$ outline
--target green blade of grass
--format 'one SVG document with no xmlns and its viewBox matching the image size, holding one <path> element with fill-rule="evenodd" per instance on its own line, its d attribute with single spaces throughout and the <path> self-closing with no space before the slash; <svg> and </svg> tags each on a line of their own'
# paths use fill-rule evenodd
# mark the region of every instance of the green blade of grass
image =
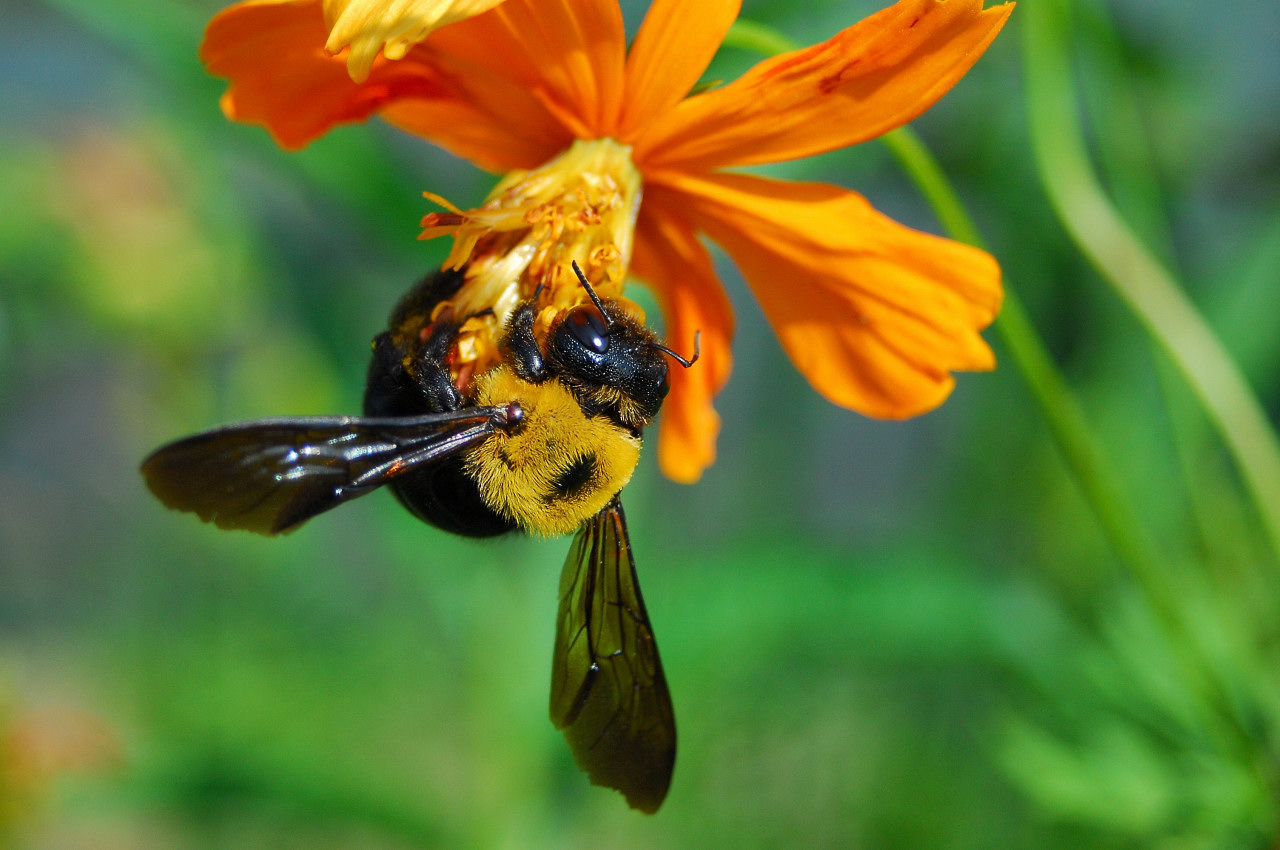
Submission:
<svg viewBox="0 0 1280 850">
<path fill-rule="evenodd" d="M 1251 496 L 1274 552 L 1280 557 L 1280 443 L 1257 398 L 1232 359 L 1179 284 L 1140 241 L 1104 193 L 1086 153 L 1065 46 L 1070 26 L 1063 3 L 1047 0 L 1027 5 L 1023 23 L 1029 123 L 1038 173 L 1055 210 L 1072 239 L 1170 357 L 1201 402 L 1232 455 Z"/>
</svg>

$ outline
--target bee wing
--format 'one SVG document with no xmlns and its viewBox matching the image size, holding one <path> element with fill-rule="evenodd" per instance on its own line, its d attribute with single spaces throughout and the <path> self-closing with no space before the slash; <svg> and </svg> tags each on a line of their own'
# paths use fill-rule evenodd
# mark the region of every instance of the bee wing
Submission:
<svg viewBox="0 0 1280 850">
<path fill-rule="evenodd" d="M 563 731 L 578 764 L 596 784 L 620 790 L 632 807 L 651 814 L 657 810 L 667 793 L 675 760 L 676 733 L 672 704 L 637 579 L 622 505 L 616 498 L 579 530 L 563 569 L 552 674 L 551 719 Z"/>
<path fill-rule="evenodd" d="M 400 418 L 317 417 L 267 419 L 224 426 L 171 443 L 156 450 L 140 467 L 149 488 L 167 507 L 192 513 L 225 529 L 243 529 L 264 534 L 287 532 L 311 517 L 368 492 L 421 465 L 447 457 L 481 441 L 508 422 L 509 410 L 501 407 L 475 407 L 449 413 Z"/>
</svg>

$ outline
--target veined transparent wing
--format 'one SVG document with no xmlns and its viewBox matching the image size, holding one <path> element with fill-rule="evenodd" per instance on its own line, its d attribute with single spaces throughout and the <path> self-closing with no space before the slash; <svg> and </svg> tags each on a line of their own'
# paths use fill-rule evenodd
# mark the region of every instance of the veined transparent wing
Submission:
<svg viewBox="0 0 1280 850">
<path fill-rule="evenodd" d="M 562 730 L 579 765 L 596 784 L 620 790 L 632 807 L 651 814 L 659 808 L 669 788 L 675 759 L 676 733 L 672 704 L 638 583 L 622 505 L 616 498 L 578 531 L 563 569 L 552 676 L 551 719 Z"/>
</svg>

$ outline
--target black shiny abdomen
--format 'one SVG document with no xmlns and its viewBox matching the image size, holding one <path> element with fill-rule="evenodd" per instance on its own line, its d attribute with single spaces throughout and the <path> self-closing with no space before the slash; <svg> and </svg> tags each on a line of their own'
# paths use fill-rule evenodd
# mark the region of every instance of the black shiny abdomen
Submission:
<svg viewBox="0 0 1280 850">
<path fill-rule="evenodd" d="M 461 399 L 450 388 L 451 380 L 444 360 L 456 328 L 447 324 L 432 329 L 425 340 L 421 337 L 435 305 L 455 293 L 462 281 L 461 271 L 446 271 L 425 278 L 403 298 L 391 315 L 390 329 L 375 337 L 363 405 L 366 417 L 396 417 L 448 412 L 459 407 Z M 482 500 L 475 482 L 465 474 L 462 457 L 454 457 L 393 479 L 390 486 L 398 499 L 413 515 L 443 530 L 470 537 L 492 537 L 515 529 L 515 523 L 496 514 Z"/>
<path fill-rule="evenodd" d="M 516 528 L 515 523 L 496 514 L 482 501 L 475 482 L 465 474 L 461 458 L 454 457 L 420 471 L 407 474 L 392 483 L 391 488 L 405 508 L 422 520 L 451 533 L 472 537 L 490 537 L 506 533 Z"/>
</svg>

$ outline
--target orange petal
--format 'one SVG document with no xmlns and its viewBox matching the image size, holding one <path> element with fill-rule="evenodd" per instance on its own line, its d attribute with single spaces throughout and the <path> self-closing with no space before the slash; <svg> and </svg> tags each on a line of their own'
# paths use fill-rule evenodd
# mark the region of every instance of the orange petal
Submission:
<svg viewBox="0 0 1280 850">
<path fill-rule="evenodd" d="M 862 196 L 832 185 L 789 183 L 742 175 L 716 175 L 700 178 L 649 175 L 645 201 L 681 210 L 736 260 L 793 363 L 820 393 L 836 404 L 879 418 L 904 418 L 930 410 L 945 399 L 954 384 L 950 371 L 992 369 L 995 357 L 977 332 L 994 320 L 1002 297 L 998 267 L 991 255 L 970 246 L 911 230 L 876 212 Z"/>
<path fill-rule="evenodd" d="M 284 148 L 300 148 L 339 123 L 362 121 L 381 110 L 394 123 L 493 170 L 535 166 L 563 147 L 569 132 L 529 96 L 529 86 L 442 49 L 424 45 L 414 48 L 401 62 L 376 59 L 367 82 L 353 83 L 341 56 L 329 56 L 324 47 L 326 32 L 319 0 L 292 0 L 288 2 L 241 3 L 218 14 L 209 25 L 201 54 L 211 73 L 230 78 L 231 85 L 222 100 L 223 111 L 232 119 L 264 125 Z M 485 42 L 501 47 L 502 27 L 489 14 L 461 22 L 434 34 L 431 44 L 462 30 L 452 41 L 467 48 Z"/>
<path fill-rule="evenodd" d="M 595 79 L 612 79 L 606 70 L 595 71 L 593 62 L 622 69 L 622 32 L 620 19 L 610 23 L 608 14 L 591 15 L 592 10 L 600 12 L 598 0 L 575 0 L 570 4 L 548 0 L 508 0 L 491 12 L 439 30 L 409 55 L 429 55 L 431 64 L 457 88 L 459 100 L 487 119 L 480 135 L 465 127 L 458 134 L 474 140 L 482 134 L 496 140 L 505 132 L 512 139 L 496 145 L 498 149 L 518 148 L 518 160 L 495 149 L 489 157 L 476 158 L 473 145 L 443 141 L 449 130 L 438 124 L 439 105 L 406 101 L 386 110 L 387 117 L 399 126 L 421 134 L 485 166 L 532 168 L 569 146 L 573 139 L 598 136 L 591 126 L 599 111 L 597 103 L 579 104 L 597 97 Z M 588 33 L 616 29 L 616 40 L 597 32 L 590 46 L 594 53 L 565 33 Z M 563 37 L 557 48 L 542 38 L 530 35 L 547 27 Z M 601 56 L 615 49 L 619 52 L 614 63 L 605 62 Z M 617 18 L 616 2 L 609 7 Z M 606 86 L 621 86 L 620 79 Z"/>
<path fill-rule="evenodd" d="M 351 50 L 347 60 L 348 73 L 354 82 L 365 82 L 379 50 L 388 59 L 397 60 L 403 58 L 412 45 L 422 40 L 439 27 L 477 15 L 497 5 L 500 0 L 369 0 L 323 0 L 325 18 L 332 26 L 325 48 L 331 53 L 337 53 L 349 46 Z"/>
<path fill-rule="evenodd" d="M 638 221 L 631 271 L 651 286 L 658 299 L 666 321 L 667 344 L 687 357 L 691 356 L 694 337 L 700 331 L 700 359 L 686 370 L 673 362 L 670 371 L 671 391 L 665 401 L 660 422 L 658 453 L 660 467 L 667 476 L 681 483 L 694 483 L 714 461 L 720 418 L 712 406 L 712 399 L 726 383 L 731 369 L 730 341 L 733 331 L 733 314 L 705 248 L 700 243 L 693 228 L 679 217 L 678 209 L 653 204 L 646 195 Z"/>
<path fill-rule="evenodd" d="M 534 168 L 568 147 L 575 137 L 572 127 L 546 107 L 551 95 L 540 97 L 540 70 L 524 52 L 523 37 L 498 10 L 437 31 L 427 43 L 411 51 L 408 61 L 419 55 L 429 56 L 431 65 L 452 84 L 457 95 L 451 99 L 406 99 L 388 104 L 381 114 L 396 126 L 424 137 L 481 166 L 495 171 Z M 506 0 L 505 6 L 513 6 L 520 0 Z"/>
<path fill-rule="evenodd" d="M 448 94 L 430 70 L 417 62 L 389 63 L 381 59 L 367 83 L 358 86 L 348 75 L 344 59 L 327 54 L 324 47 L 328 35 L 319 0 L 293 0 L 289 2 L 246 2 L 227 8 L 214 17 L 207 28 L 200 54 L 210 73 L 229 79 L 231 84 L 222 99 L 222 109 L 231 119 L 265 126 L 283 148 L 300 149 L 335 124 L 365 120 L 388 101 L 406 97 L 436 97 Z"/>
<path fill-rule="evenodd" d="M 484 52 L 474 57 L 495 69 L 510 65 L 509 77 L 526 80 L 531 89 L 525 94 L 549 99 L 559 108 L 554 110 L 577 118 L 580 138 L 606 134 L 604 129 L 614 127 L 621 107 L 626 46 L 624 23 L 617 0 L 508 0 L 491 13 L 514 38 L 504 39 L 501 49 L 489 43 L 476 45 Z M 453 33 L 454 27 L 437 34 Z"/>
<path fill-rule="evenodd" d="M 530 138 L 527 132 L 538 126 L 534 121 L 522 125 L 523 133 L 512 132 L 511 126 L 478 109 L 476 104 L 455 100 L 406 99 L 388 104 L 379 113 L 387 122 L 405 131 L 422 137 L 479 167 L 494 173 L 500 173 L 518 169 L 532 169 L 552 158 L 568 146 L 567 134 Z"/>
<path fill-rule="evenodd" d="M 982 0 L 904 0 L 875 14 L 821 44 L 766 60 L 730 85 L 686 99 L 648 128 L 636 145 L 636 161 L 645 169 L 709 170 L 726 166 L 764 163 L 808 156 L 872 139 L 917 117 L 954 85 L 985 50 L 1012 10 L 1012 2 L 982 11 Z"/>
<path fill-rule="evenodd" d="M 698 81 L 718 49 L 726 33 L 740 11 L 741 0 L 700 0 L 696 15 L 690 15 L 688 0 L 654 0 L 633 42 L 626 64 L 626 104 L 616 137 L 624 141 L 678 104 Z"/>
</svg>

